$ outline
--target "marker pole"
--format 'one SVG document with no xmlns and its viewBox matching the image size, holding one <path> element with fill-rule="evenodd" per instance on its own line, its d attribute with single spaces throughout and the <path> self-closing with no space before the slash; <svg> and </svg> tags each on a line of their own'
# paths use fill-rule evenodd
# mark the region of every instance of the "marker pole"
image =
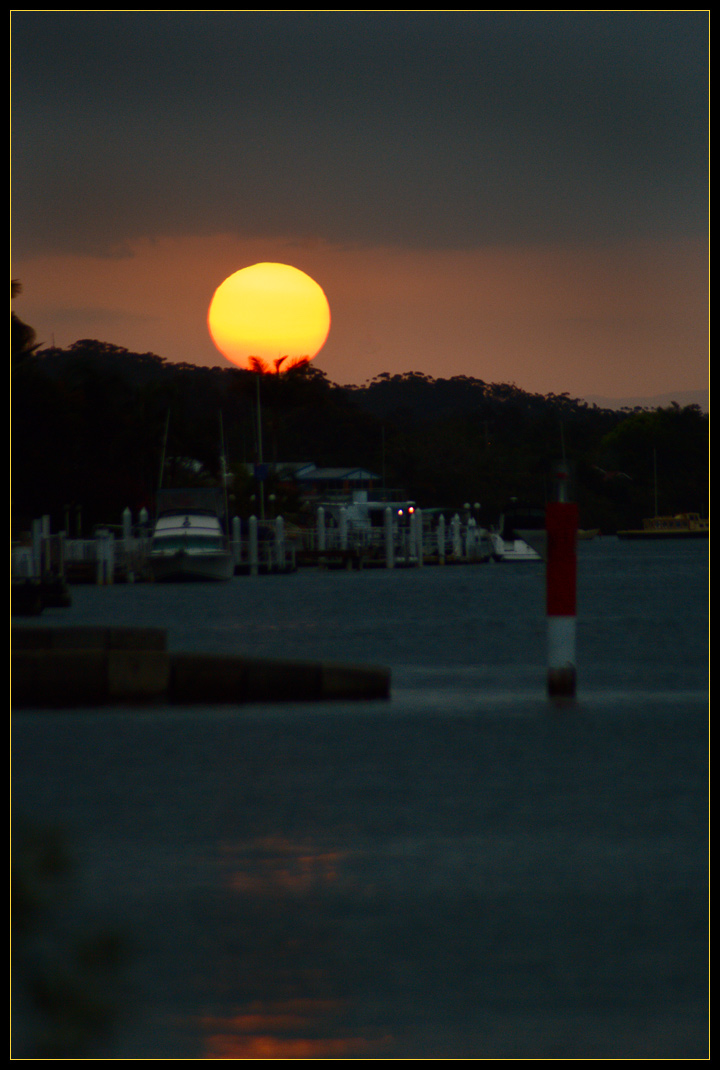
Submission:
<svg viewBox="0 0 720 1070">
<path fill-rule="evenodd" d="M 574 697 L 576 690 L 576 611 L 577 555 L 576 550 L 578 519 L 577 503 L 559 501 L 548 503 L 546 510 L 547 552 L 546 582 L 547 586 L 548 656 L 548 693 L 550 697 Z"/>
</svg>

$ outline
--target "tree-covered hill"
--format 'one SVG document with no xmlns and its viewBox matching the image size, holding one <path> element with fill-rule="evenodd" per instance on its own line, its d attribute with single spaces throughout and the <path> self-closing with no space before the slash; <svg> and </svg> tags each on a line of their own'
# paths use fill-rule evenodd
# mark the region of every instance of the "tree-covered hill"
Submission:
<svg viewBox="0 0 720 1070">
<path fill-rule="evenodd" d="M 69 510 L 80 508 L 86 525 L 118 522 L 124 508 L 152 510 L 163 456 L 165 484 L 220 479 L 221 427 L 229 467 L 236 472 L 234 507 L 241 516 L 253 509 L 253 487 L 245 466 L 258 460 L 258 411 L 260 415 L 264 462 L 313 462 L 320 466 L 361 466 L 377 473 L 387 486 L 401 487 L 422 506 L 454 509 L 466 502 L 480 503 L 482 521 L 493 524 L 512 499 L 527 507 L 542 507 L 551 491 L 550 469 L 564 451 L 573 468 L 582 524 L 608 532 L 634 524 L 653 512 L 656 471 L 660 512 L 706 511 L 708 490 L 708 418 L 696 407 L 620 412 L 595 407 L 566 395 L 532 395 L 511 384 L 490 384 L 464 376 L 441 380 L 415 373 L 382 375 L 363 387 L 338 387 L 312 364 L 270 374 L 171 363 L 151 353 L 137 354 L 97 340 L 81 340 L 66 349 L 37 349 L 32 333 L 14 326 L 12 373 L 12 492 L 14 529 L 25 528 L 34 517 L 49 513 L 57 530 Z"/>
</svg>

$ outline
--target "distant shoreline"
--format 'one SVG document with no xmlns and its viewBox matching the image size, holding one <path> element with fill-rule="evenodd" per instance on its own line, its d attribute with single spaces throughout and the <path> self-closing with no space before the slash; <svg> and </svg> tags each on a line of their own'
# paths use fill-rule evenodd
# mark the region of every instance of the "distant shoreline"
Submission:
<svg viewBox="0 0 720 1070">
<path fill-rule="evenodd" d="M 704 414 L 709 412 L 709 388 L 698 390 L 683 390 L 651 396 L 635 396 L 620 398 L 612 398 L 595 395 L 588 395 L 583 398 L 587 403 L 596 405 L 600 408 L 616 410 L 638 407 L 653 409 L 670 406 L 674 402 L 683 407 L 691 405 L 699 405 Z"/>
</svg>

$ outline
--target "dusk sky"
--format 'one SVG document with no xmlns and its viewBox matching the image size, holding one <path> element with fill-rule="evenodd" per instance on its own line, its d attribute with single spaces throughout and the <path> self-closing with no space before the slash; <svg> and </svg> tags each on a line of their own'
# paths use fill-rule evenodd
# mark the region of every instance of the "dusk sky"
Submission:
<svg viewBox="0 0 720 1070">
<path fill-rule="evenodd" d="M 332 316 L 330 336 L 315 361 L 333 382 L 360 384 L 383 372 L 417 371 L 440 378 L 463 375 L 576 397 L 647 397 L 705 389 L 708 383 L 708 12 L 517 12 L 87 12 L 23 11 L 12 13 L 12 271 L 24 289 L 12 307 L 48 347 L 90 337 L 176 362 L 229 367 L 207 334 L 206 313 L 216 287 L 231 273 L 261 260 L 291 264 L 312 276 L 327 294 Z"/>
</svg>

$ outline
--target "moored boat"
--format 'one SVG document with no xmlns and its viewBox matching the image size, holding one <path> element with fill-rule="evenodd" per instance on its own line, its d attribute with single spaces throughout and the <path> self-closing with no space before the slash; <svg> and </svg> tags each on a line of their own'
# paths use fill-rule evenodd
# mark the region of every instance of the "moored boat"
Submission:
<svg viewBox="0 0 720 1070">
<path fill-rule="evenodd" d="M 189 490 L 170 490 L 159 493 L 158 514 L 153 534 L 148 562 L 153 579 L 160 582 L 203 581 L 227 581 L 234 575 L 234 558 L 221 522 L 216 492 L 211 489 L 202 488 Z"/>
<path fill-rule="evenodd" d="M 520 509 L 513 507 L 500 517 L 497 528 L 489 533 L 492 559 L 497 562 L 507 562 L 542 561 L 545 555 L 546 537 L 544 511 L 537 509 Z"/>
<path fill-rule="evenodd" d="M 538 562 L 542 560 L 541 554 L 522 538 L 504 538 L 502 534 L 492 531 L 489 535 L 492 559 L 497 562 L 521 562 L 529 561 Z"/>
<path fill-rule="evenodd" d="M 622 530 L 617 532 L 618 537 L 622 539 L 664 539 L 709 538 L 709 519 L 702 519 L 698 513 L 681 513 L 674 516 L 656 516 L 644 519 L 642 528 Z"/>
</svg>

